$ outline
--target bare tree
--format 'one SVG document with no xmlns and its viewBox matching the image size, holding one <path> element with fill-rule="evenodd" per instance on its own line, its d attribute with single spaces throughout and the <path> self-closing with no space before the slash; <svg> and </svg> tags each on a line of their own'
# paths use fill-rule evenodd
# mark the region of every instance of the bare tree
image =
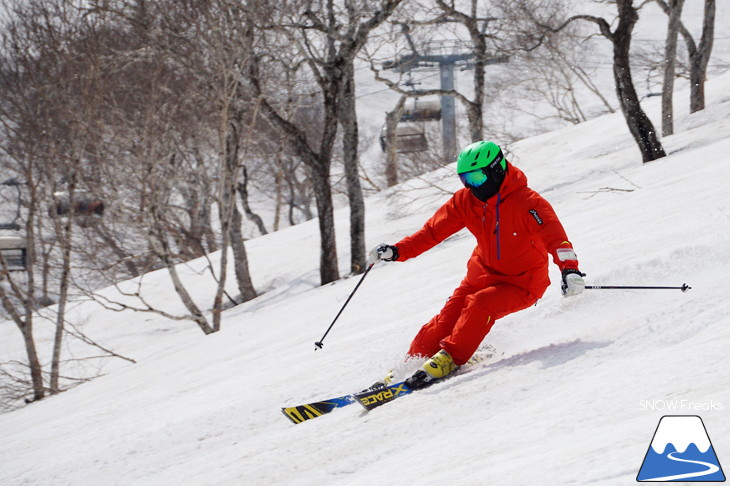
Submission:
<svg viewBox="0 0 730 486">
<path fill-rule="evenodd" d="M 472 142 L 483 140 L 484 124 L 483 113 L 485 97 L 486 66 L 495 61 L 494 54 L 488 49 L 487 38 L 495 34 L 488 31 L 489 23 L 497 19 L 488 15 L 480 14 L 478 7 L 478 0 L 471 0 L 468 12 L 461 11 L 456 6 L 454 1 L 435 0 L 437 7 L 443 12 L 436 22 L 447 20 L 458 22 L 465 27 L 469 35 L 473 57 L 471 68 L 473 75 L 473 88 L 474 92 L 473 99 L 461 98 L 462 103 L 465 107 L 469 124 L 470 138 Z"/>
<path fill-rule="evenodd" d="M 284 93 L 268 85 L 270 70 L 291 65 L 283 79 L 289 79 L 292 75 L 297 76 L 301 67 L 298 63 L 274 62 L 273 59 L 279 59 L 290 52 L 290 40 L 283 37 L 281 33 L 267 27 L 282 23 L 285 12 L 280 8 L 255 9 L 256 5 L 250 5 L 247 12 L 248 16 L 245 23 L 244 40 L 247 47 L 254 55 L 248 57 L 242 73 L 246 79 L 254 97 L 260 100 L 261 113 L 281 135 L 292 151 L 297 154 L 308 169 L 313 186 L 318 210 L 320 237 L 320 280 L 323 285 L 339 278 L 336 247 L 332 195 L 329 179 L 332 153 L 336 136 L 337 122 L 337 112 L 325 111 L 320 135 L 316 141 L 314 137 L 310 138 L 305 128 L 298 126 L 291 121 L 286 110 L 287 103 L 280 103 L 278 98 Z M 322 103 L 326 106 L 336 106 L 337 93 L 329 89 L 322 92 Z"/>
<path fill-rule="evenodd" d="M 239 181 L 236 188 L 240 197 L 243 208 L 247 218 L 253 221 L 257 227 L 261 235 L 265 235 L 268 234 L 265 224 L 262 218 L 252 210 L 249 202 L 248 191 L 249 175 L 245 164 L 242 169 L 242 180 Z"/>
<path fill-rule="evenodd" d="M 586 61 L 590 54 L 588 39 L 580 24 L 574 23 L 557 33 L 534 27 L 538 25 L 556 23 L 568 18 L 568 4 L 562 1 L 549 3 L 531 0 L 501 0 L 495 2 L 501 17 L 500 28 L 505 38 L 502 43 L 512 54 L 508 72 L 503 78 L 495 81 L 492 93 L 499 93 L 500 102 L 505 103 L 504 97 L 510 99 L 507 103 L 516 110 L 541 119 L 556 118 L 575 124 L 584 122 L 593 114 L 585 106 L 584 94 L 594 95 L 600 103 L 600 112 L 614 113 L 614 109 L 593 81 L 591 73 L 586 68 Z M 525 99 L 547 104 L 554 109 L 554 113 L 539 113 L 523 107 Z M 510 86 L 499 87 L 500 82 Z"/>
<path fill-rule="evenodd" d="M 384 22 L 394 11 L 403 0 L 381 0 L 375 5 L 367 1 L 346 0 L 342 2 L 308 0 L 303 3 L 302 19 L 293 21 L 294 28 L 289 31 L 302 47 L 300 54 L 305 57 L 323 92 L 333 92 L 333 104 L 324 106 L 326 110 L 332 110 L 342 128 L 343 158 L 350 214 L 350 271 L 356 274 L 365 270 L 365 209 L 358 165 L 358 146 L 359 136 L 356 109 L 354 66 L 355 58 L 367 41 L 370 33 Z M 319 49 L 320 44 L 327 48 Z"/>
<path fill-rule="evenodd" d="M 657 135 L 654 126 L 642 108 L 633 83 L 630 64 L 630 48 L 633 29 L 639 17 L 638 8 L 634 6 L 633 0 L 615 0 L 618 12 L 618 23 L 613 31 L 609 22 L 603 18 L 590 15 L 574 15 L 557 28 L 545 26 L 554 32 L 558 32 L 574 21 L 582 20 L 592 22 L 598 26 L 601 34 L 613 44 L 613 69 L 615 86 L 619 104 L 630 131 L 639 148 L 644 162 L 653 161 L 666 155 Z"/>
<path fill-rule="evenodd" d="M 369 32 L 384 21 L 402 0 L 382 0 L 376 7 L 363 2 L 345 1 L 342 18 L 334 0 L 318 1 L 285 2 L 277 9 L 268 8 L 257 11 L 250 7 L 249 29 L 247 34 L 248 46 L 256 55 L 250 57 L 245 73 L 254 96 L 260 99 L 261 114 L 282 134 L 283 140 L 308 168 L 316 199 L 321 237 L 320 248 L 320 281 L 324 284 L 339 278 L 330 179 L 333 150 L 339 124 L 343 124 L 345 132 L 343 136 L 346 175 L 351 212 L 351 271 L 356 272 L 363 270 L 365 257 L 364 236 L 364 208 L 357 169 L 357 123 L 355 118 L 353 60 L 367 39 Z M 286 104 L 277 99 L 283 94 L 265 83 L 265 71 L 272 68 L 274 62 L 263 63 L 264 59 L 272 61 L 290 50 L 293 45 L 299 58 L 305 60 L 308 73 L 303 73 L 300 64 L 278 62 L 279 66 L 289 64 L 300 80 L 307 78 L 316 82 L 323 111 L 322 130 L 318 137 L 311 137 L 286 114 Z M 283 44 L 287 45 L 286 51 L 276 48 Z"/>
<path fill-rule="evenodd" d="M 39 357 L 34 334 L 35 313 L 35 257 L 34 246 L 36 239 L 34 210 L 40 202 L 37 191 L 37 184 L 34 170 L 37 168 L 32 158 L 16 159 L 15 167 L 18 175 L 23 177 L 27 194 L 25 201 L 25 206 L 28 210 L 23 227 L 27 249 L 25 273 L 20 278 L 11 273 L 5 258 L 0 256 L 0 300 L 3 318 L 9 319 L 15 323 L 22 335 L 27 359 L 27 368 L 31 383 L 32 397 L 29 401 L 34 401 L 43 399 L 47 393 L 43 378 L 43 369 Z M 16 153 L 7 150 L 6 154 L 14 158 Z M 7 113 L 4 109 L 3 117 L 7 123 Z M 3 85 L 7 87 L 4 83 L 8 79 L 4 73 Z M 16 154 L 21 157 L 26 154 Z"/>
<path fill-rule="evenodd" d="M 670 11 L 665 45 L 663 78 L 662 89 L 662 135 L 666 136 L 674 134 L 673 113 L 673 98 L 678 33 L 682 9 L 684 4 L 684 0 L 669 0 L 669 6 Z"/>
<path fill-rule="evenodd" d="M 218 166 L 214 178 L 219 184 L 216 197 L 221 228 L 221 260 L 218 272 L 218 290 L 214 305 L 214 328 L 218 328 L 226 278 L 229 247 L 233 253 L 236 282 L 243 302 L 252 299 L 257 295 L 251 279 L 242 230 L 242 216 L 238 208 L 236 194 L 243 171 L 243 165 L 250 142 L 252 132 L 257 123 L 259 103 L 245 92 L 239 70 L 250 54 L 242 42 L 246 19 L 244 7 L 236 2 L 220 1 L 203 2 L 185 1 L 181 2 L 158 2 L 154 11 L 161 21 L 162 27 L 158 44 L 178 65 L 182 66 L 196 79 L 196 96 L 200 102 L 212 108 L 211 119 L 217 133 Z"/>
<path fill-rule="evenodd" d="M 685 41 L 690 61 L 690 113 L 705 109 L 705 97 L 704 86 L 706 79 L 706 73 L 714 42 L 714 30 L 716 7 L 715 0 L 705 0 L 702 31 L 698 45 L 689 31 L 680 20 L 676 20 L 679 31 Z M 670 0 L 670 4 L 665 0 L 656 0 L 657 3 L 670 18 L 675 12 L 674 2 Z"/>
<path fill-rule="evenodd" d="M 57 188 L 58 176 L 63 174 L 63 184 L 72 194 L 71 209 L 79 171 L 94 137 L 99 135 L 87 114 L 93 116 L 95 99 L 92 89 L 95 79 L 91 69 L 85 69 L 73 49 L 73 39 L 92 26 L 78 20 L 77 12 L 66 3 L 60 2 L 34 2 L 13 5 L 11 22 L 3 37 L 3 51 L 8 62 L 0 72 L 4 88 L 1 100 L 3 126 L 3 151 L 15 173 L 22 178 L 24 190 L 24 230 L 27 252 L 24 287 L 6 270 L 1 280 L 7 280 L 8 287 L 0 286 L 0 296 L 5 312 L 16 323 L 23 334 L 33 388 L 33 401 L 43 398 L 46 391 L 33 333 L 34 314 L 37 307 L 36 266 L 38 256 L 42 257 L 43 279 L 43 297 L 47 296 L 55 247 L 39 253 L 35 251 L 44 239 L 54 233 L 43 224 L 44 214 L 49 202 L 48 191 Z M 64 338 L 66 322 L 66 306 L 71 278 L 73 218 L 69 218 L 64 224 L 53 224 L 60 251 L 60 273 L 56 280 L 59 287 L 49 386 L 50 393 L 60 392 L 61 346 Z M 86 68 L 94 62 L 86 61 Z"/>
</svg>

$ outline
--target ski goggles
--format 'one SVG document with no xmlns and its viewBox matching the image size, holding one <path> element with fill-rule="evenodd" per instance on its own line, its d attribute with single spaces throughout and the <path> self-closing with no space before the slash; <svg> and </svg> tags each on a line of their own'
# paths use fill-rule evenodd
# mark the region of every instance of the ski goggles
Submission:
<svg viewBox="0 0 730 486">
<path fill-rule="evenodd" d="M 460 173 L 459 176 L 464 186 L 474 188 L 476 188 L 482 185 L 488 180 L 488 176 L 483 168 L 479 168 L 468 172 Z"/>
</svg>

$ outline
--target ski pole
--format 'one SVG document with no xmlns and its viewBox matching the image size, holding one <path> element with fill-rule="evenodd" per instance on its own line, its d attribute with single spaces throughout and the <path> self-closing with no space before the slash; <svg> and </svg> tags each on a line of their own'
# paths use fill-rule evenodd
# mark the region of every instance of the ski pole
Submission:
<svg viewBox="0 0 730 486">
<path fill-rule="evenodd" d="M 681 290 L 683 293 L 692 288 L 685 283 L 681 287 L 671 286 L 615 286 L 593 285 L 586 285 L 584 289 L 658 289 L 665 290 L 669 289 L 674 290 Z"/>
<path fill-rule="evenodd" d="M 323 342 L 325 338 L 332 328 L 353 296 L 360 286 L 367 275 L 375 263 L 370 263 L 363 274 L 359 281 L 332 322 L 320 340 L 314 343 L 315 345 L 315 350 L 323 348 Z"/>
</svg>

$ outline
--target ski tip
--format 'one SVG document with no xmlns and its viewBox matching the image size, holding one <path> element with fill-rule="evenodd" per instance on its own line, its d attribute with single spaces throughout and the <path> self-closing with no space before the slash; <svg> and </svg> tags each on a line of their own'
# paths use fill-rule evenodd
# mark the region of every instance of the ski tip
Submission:
<svg viewBox="0 0 730 486">
<path fill-rule="evenodd" d="M 292 423 L 297 424 L 302 422 L 304 420 L 299 420 L 295 418 L 294 414 L 292 412 L 292 408 L 294 407 L 287 408 L 283 407 L 282 406 L 281 411 Z"/>
<path fill-rule="evenodd" d="M 281 409 L 282 413 L 294 424 L 298 424 L 303 422 L 317 417 L 323 415 L 319 410 L 313 409 L 309 406 L 299 406 L 295 407 L 287 407 Z"/>
</svg>

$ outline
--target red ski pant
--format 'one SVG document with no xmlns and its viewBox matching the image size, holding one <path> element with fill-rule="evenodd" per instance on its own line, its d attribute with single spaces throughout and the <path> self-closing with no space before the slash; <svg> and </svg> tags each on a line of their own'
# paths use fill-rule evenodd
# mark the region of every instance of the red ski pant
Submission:
<svg viewBox="0 0 730 486">
<path fill-rule="evenodd" d="M 478 288 L 469 285 L 465 279 L 450 297 L 441 311 L 422 327 L 412 342 L 408 352 L 409 356 L 430 357 L 442 349 L 446 350 L 452 357 L 457 365 L 464 365 L 474 353 L 497 319 L 531 306 L 537 301 L 537 297 L 519 287 L 501 283 Z"/>
</svg>

